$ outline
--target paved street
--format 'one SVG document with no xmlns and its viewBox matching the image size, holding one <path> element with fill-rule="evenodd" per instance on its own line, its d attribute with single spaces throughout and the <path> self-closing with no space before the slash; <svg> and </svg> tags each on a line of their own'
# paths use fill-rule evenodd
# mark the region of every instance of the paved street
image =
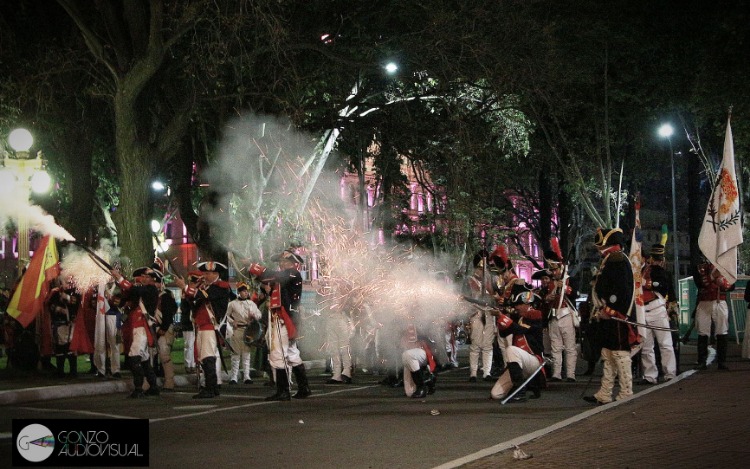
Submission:
<svg viewBox="0 0 750 469">
<path fill-rule="evenodd" d="M 732 372 L 719 372 L 714 369 L 695 374 L 690 372 L 663 386 L 636 386 L 637 397 L 628 402 L 596 407 L 579 398 L 586 388 L 588 395 L 598 387 L 598 374 L 588 386 L 584 376 L 576 383 L 552 383 L 540 400 L 503 406 L 487 398 L 492 383 L 467 383 L 468 370 L 464 368 L 440 374 L 437 393 L 420 400 L 405 398 L 402 390 L 378 385 L 376 376 L 358 376 L 355 385 L 327 385 L 320 369 L 311 370 L 313 396 L 306 400 L 286 402 L 266 402 L 262 399 L 272 391 L 261 384 L 224 386 L 222 397 L 211 400 L 193 400 L 194 388 L 143 400 L 128 400 L 123 393 L 22 403 L 0 408 L 5 418 L 0 423 L 0 461 L 9 461 L 11 418 L 150 418 L 150 463 L 152 467 L 196 467 L 197 461 L 221 467 L 308 468 L 352 467 L 373 468 L 397 467 L 420 468 L 451 467 L 485 468 L 512 465 L 531 467 L 739 467 L 749 452 L 744 444 L 750 428 L 750 395 L 746 392 L 750 370 L 750 363 L 730 355 Z M 523 461 L 513 460 L 513 443 L 533 457 Z M 684 364 L 695 359 L 689 355 L 683 355 Z"/>
</svg>

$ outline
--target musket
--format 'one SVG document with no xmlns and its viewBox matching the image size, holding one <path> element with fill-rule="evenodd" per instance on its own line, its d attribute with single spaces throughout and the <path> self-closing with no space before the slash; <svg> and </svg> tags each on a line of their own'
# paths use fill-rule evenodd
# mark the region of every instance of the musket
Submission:
<svg viewBox="0 0 750 469">
<path fill-rule="evenodd" d="M 103 270 L 109 274 L 114 267 L 97 254 L 90 248 L 81 242 L 75 240 L 67 241 L 73 244 L 86 251 L 89 256 L 96 265 Z"/>
<path fill-rule="evenodd" d="M 565 263 L 563 269 L 563 274 L 561 282 L 560 291 L 560 298 L 558 302 L 557 309 L 561 309 L 566 298 L 566 284 L 569 276 L 568 271 L 568 267 Z"/>
<path fill-rule="evenodd" d="M 217 350 L 219 354 L 218 358 L 222 365 L 223 370 L 229 375 L 229 372 L 226 364 L 224 360 L 222 347 L 221 342 L 224 341 L 228 346 L 228 341 L 223 337 L 219 331 L 215 327 L 214 331 L 216 336 L 216 340 Z M 206 306 L 214 320 L 216 316 L 213 311 L 213 307 L 208 299 L 206 299 Z"/>
<path fill-rule="evenodd" d="M 165 268 L 169 274 L 176 278 L 183 278 L 183 276 L 178 273 L 166 255 L 164 255 L 163 261 Z M 152 233 L 152 236 L 158 247 L 160 243 L 155 233 Z M 157 251 L 157 257 L 161 259 L 158 255 L 158 248 Z"/>
<path fill-rule="evenodd" d="M 496 309 L 498 308 L 493 308 L 492 304 L 490 302 L 484 300 L 478 299 L 474 299 L 469 297 L 463 296 L 461 296 L 461 299 L 474 305 L 480 307 L 492 309 Z"/>
</svg>

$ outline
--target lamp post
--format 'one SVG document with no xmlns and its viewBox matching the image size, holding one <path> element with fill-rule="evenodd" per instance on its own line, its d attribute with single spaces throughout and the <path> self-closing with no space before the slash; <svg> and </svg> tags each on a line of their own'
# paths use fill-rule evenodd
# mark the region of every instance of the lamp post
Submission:
<svg viewBox="0 0 750 469">
<path fill-rule="evenodd" d="M 33 137 L 27 129 L 15 129 L 8 135 L 8 143 L 15 152 L 6 154 L 2 161 L 6 175 L 4 179 L 7 185 L 6 190 L 16 194 L 20 194 L 24 201 L 28 201 L 31 191 L 43 193 L 49 189 L 50 181 L 49 175 L 44 170 L 44 163 L 41 150 L 33 158 L 29 151 L 33 143 Z M 18 251 L 18 274 L 20 275 L 29 260 L 29 221 L 22 207 L 17 213 L 18 237 L 17 247 Z"/>
<path fill-rule="evenodd" d="M 672 202 L 673 232 L 674 267 L 674 281 L 675 295 L 679 295 L 679 245 L 677 237 L 677 221 L 675 169 L 674 154 L 671 140 L 674 130 L 672 126 L 668 123 L 663 125 L 659 128 L 658 132 L 661 137 L 668 139 L 671 167 L 671 180 Z"/>
</svg>

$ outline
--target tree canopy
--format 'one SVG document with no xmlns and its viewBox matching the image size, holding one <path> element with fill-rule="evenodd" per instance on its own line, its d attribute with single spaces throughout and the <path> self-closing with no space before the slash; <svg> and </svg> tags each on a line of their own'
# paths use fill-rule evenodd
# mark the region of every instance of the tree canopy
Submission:
<svg viewBox="0 0 750 469">
<path fill-rule="evenodd" d="M 397 223 L 405 189 L 398 172 L 403 157 L 417 174 L 429 174 L 441 203 L 455 246 L 472 240 L 476 226 L 513 226 L 513 220 L 525 216 L 532 234 L 544 245 L 549 235 L 581 236 L 586 225 L 612 226 L 625 215 L 618 179 L 628 193 L 653 191 L 657 206 L 667 209 L 661 193 L 664 144 L 655 137 L 656 124 L 669 118 L 680 131 L 672 142 L 687 155 L 692 146 L 704 153 L 706 165 L 717 164 L 729 105 L 733 106 L 737 155 L 742 160 L 746 147 L 748 94 L 741 45 L 747 42 L 747 13 L 734 2 L 615 2 L 481 1 L 394 2 L 199 0 L 108 1 L 60 0 L 56 3 L 4 1 L 0 13 L 0 131 L 22 122 L 33 128 L 61 185 L 55 200 L 46 207 L 78 238 L 92 243 L 114 231 L 124 254 L 139 266 L 150 259 L 152 242 L 148 226 L 154 202 L 149 183 L 157 177 L 167 180 L 186 225 L 206 256 L 218 257 L 229 248 L 251 255 L 264 248 L 264 236 L 286 241 L 307 222 L 300 222 L 326 168 L 356 168 L 362 153 L 377 147 L 375 167 L 384 198 L 376 219 L 386 230 Z M 247 150 L 258 127 L 237 129 L 239 117 L 264 116 L 278 138 L 285 126 L 305 133 Z M 236 227 L 228 234 L 204 228 L 216 213 L 231 213 Z M 233 155 L 245 176 L 233 178 L 220 163 L 231 142 L 242 147 Z M 292 234 L 267 231 L 281 210 Z M 268 188 L 301 194 L 293 199 L 262 198 Z M 285 168 L 270 166 L 273 147 L 287 158 Z M 400 67 L 390 76 L 382 67 L 391 60 Z M 236 238 L 247 226 L 259 227 L 243 239 Z M 565 217 L 555 225 L 552 207 Z M 196 183 L 211 179 L 209 191 Z"/>
</svg>

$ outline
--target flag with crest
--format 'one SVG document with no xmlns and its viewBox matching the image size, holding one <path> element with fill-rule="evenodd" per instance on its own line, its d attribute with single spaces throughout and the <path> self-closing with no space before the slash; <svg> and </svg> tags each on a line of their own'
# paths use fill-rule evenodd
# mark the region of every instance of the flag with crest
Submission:
<svg viewBox="0 0 750 469">
<path fill-rule="evenodd" d="M 633 273 L 634 285 L 634 307 L 636 315 L 636 321 L 641 324 L 646 324 L 645 313 L 645 307 L 643 297 L 643 282 L 642 273 L 645 262 L 642 252 L 642 235 L 640 219 L 640 195 L 638 194 L 635 201 L 635 218 L 633 231 L 629 255 Z M 642 326 L 638 326 L 638 334 L 643 335 L 644 331 Z"/>
<path fill-rule="evenodd" d="M 699 248 L 706 257 L 731 284 L 735 283 L 737 279 L 737 269 L 738 247 L 743 241 L 741 217 L 740 198 L 735 169 L 733 141 L 730 120 L 728 120 L 725 138 L 722 162 L 717 175 L 717 180 L 709 201 L 698 239 Z"/>
</svg>

